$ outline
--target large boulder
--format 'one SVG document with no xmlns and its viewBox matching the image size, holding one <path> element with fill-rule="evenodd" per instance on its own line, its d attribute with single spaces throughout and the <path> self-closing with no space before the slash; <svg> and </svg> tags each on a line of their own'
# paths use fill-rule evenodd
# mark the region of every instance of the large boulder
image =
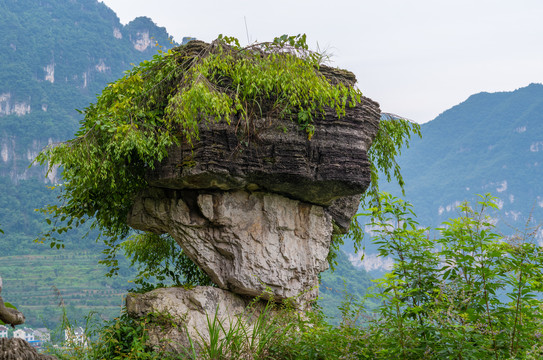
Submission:
<svg viewBox="0 0 543 360">
<path fill-rule="evenodd" d="M 272 193 L 237 190 L 232 191 L 172 190 L 153 188 L 141 194 L 136 200 L 128 219 L 129 224 L 136 229 L 171 234 L 181 246 L 187 255 L 203 269 L 219 287 L 239 294 L 257 296 L 279 300 L 298 297 L 299 303 L 316 298 L 318 290 L 318 274 L 328 268 L 327 256 L 329 251 L 332 228 L 331 218 L 321 206 L 310 204 Z"/>
<path fill-rule="evenodd" d="M 147 344 L 156 350 L 168 353 L 185 354 L 190 347 L 189 336 L 194 344 L 208 342 L 210 337 L 208 322 L 217 321 L 227 330 L 235 327 L 238 321 L 244 322 L 240 326 L 245 326 L 246 330 L 250 330 L 251 322 L 262 313 L 265 306 L 263 303 L 216 288 L 199 286 L 191 289 L 187 289 L 179 287 L 157 289 L 144 294 L 128 294 L 126 302 L 126 311 L 132 318 L 142 318 L 151 316 L 152 320 L 148 328 L 148 339 Z M 220 338 L 224 337 L 224 333 L 219 333 Z M 196 351 L 200 350 L 196 344 Z"/>
<path fill-rule="evenodd" d="M 199 126 L 199 140 L 195 142 L 193 147 L 185 143 L 168 151 L 168 158 L 146 174 L 151 187 L 173 189 L 200 189 L 261 191 L 279 194 L 308 203 L 334 208 L 332 215 L 337 224 L 344 230 L 348 227 L 348 222 L 357 209 L 360 196 L 370 184 L 370 169 L 367 152 L 378 129 L 380 112 L 378 104 L 367 98 L 363 98 L 361 103 L 353 108 L 347 107 L 345 116 L 338 118 L 334 111 L 327 111 L 325 116 L 314 119 L 315 132 L 310 141 L 306 132 L 300 129 L 297 123 L 289 119 L 266 118 L 254 120 L 252 133 L 240 135 L 238 127 L 234 124 L 229 125 L 224 121 Z M 336 201 L 345 197 L 358 198 L 347 206 L 333 206 Z"/>
</svg>

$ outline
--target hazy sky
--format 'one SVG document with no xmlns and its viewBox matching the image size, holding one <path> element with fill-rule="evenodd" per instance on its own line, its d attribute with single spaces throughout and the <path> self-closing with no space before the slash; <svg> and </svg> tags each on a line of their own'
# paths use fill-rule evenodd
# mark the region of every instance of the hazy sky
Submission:
<svg viewBox="0 0 543 360">
<path fill-rule="evenodd" d="M 332 65 L 352 70 L 358 78 L 358 86 L 365 95 L 380 103 L 382 111 L 395 113 L 419 122 L 429 121 L 445 110 L 465 100 L 469 95 L 479 92 L 509 91 L 543 81 L 543 1 L 539 0 L 412 0 L 337 0 L 333 1 L 313 0 L 278 0 L 270 1 L 248 0 L 102 0 L 116 12 L 124 24 L 138 16 L 147 16 L 163 27 L 179 42 L 186 35 L 210 42 L 220 34 L 238 37 L 243 44 L 256 41 L 268 41 L 279 35 L 306 33 L 311 49 L 317 49 L 317 45 L 332 55 Z"/>
</svg>

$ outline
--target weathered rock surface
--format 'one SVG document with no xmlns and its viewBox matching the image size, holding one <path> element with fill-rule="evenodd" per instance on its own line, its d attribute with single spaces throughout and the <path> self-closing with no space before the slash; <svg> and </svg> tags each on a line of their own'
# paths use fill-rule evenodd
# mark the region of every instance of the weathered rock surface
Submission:
<svg viewBox="0 0 543 360">
<path fill-rule="evenodd" d="M 15 338 L 0 338 L 0 359 L 5 360 L 57 360 L 57 358 L 51 355 L 42 354 L 38 353 L 36 349 L 23 339 Z"/>
<path fill-rule="evenodd" d="M 127 221 L 133 228 L 158 233 L 168 233 L 172 235 L 190 258 L 198 264 L 221 289 L 226 289 L 238 294 L 269 297 L 279 300 L 297 296 L 299 302 L 314 299 L 318 292 L 318 274 L 328 268 L 327 258 L 332 232 L 331 218 L 321 206 L 309 204 L 272 193 L 237 191 L 187 191 L 152 188 L 138 196 Z"/>
<path fill-rule="evenodd" d="M 167 158 L 145 173 L 150 187 L 137 196 L 128 218 L 128 224 L 136 229 L 172 235 L 190 258 L 201 267 L 220 288 L 238 294 L 281 300 L 294 297 L 301 303 L 316 298 L 318 291 L 318 274 L 328 268 L 327 260 L 332 232 L 347 232 L 352 217 L 358 209 L 360 197 L 370 183 L 370 165 L 367 154 L 379 126 L 380 112 L 379 105 L 366 97 L 340 117 L 331 109 L 313 119 L 314 135 L 310 140 L 306 131 L 301 129 L 297 121 L 287 118 L 279 119 L 273 104 L 262 103 L 260 118 L 254 117 L 247 123 L 203 122 L 198 125 L 199 138 L 191 144 L 184 142 L 169 149 Z M 357 79 L 351 72 L 323 66 L 318 69 L 332 84 L 354 85 Z M 191 56 L 201 56 L 210 45 L 196 41 L 183 48 L 180 67 L 190 66 Z"/>
<path fill-rule="evenodd" d="M 314 119 L 315 133 L 311 140 L 295 121 L 287 119 L 255 119 L 252 136 L 240 139 L 237 125 L 229 125 L 224 121 L 199 127 L 200 140 L 194 143 L 194 148 L 186 144 L 170 149 L 168 158 L 148 173 L 148 181 L 152 187 L 175 189 L 257 190 L 284 195 L 290 198 L 327 207 L 333 204 L 335 200 L 345 197 L 360 196 L 370 183 L 370 171 L 367 152 L 377 132 L 380 114 L 378 103 L 363 97 L 362 103 L 353 108 L 347 108 L 345 116 L 338 118 L 335 112 L 329 110 L 325 117 Z M 333 215 L 336 223 L 345 231 L 346 218 L 351 218 L 358 206 L 357 201 L 354 206 L 337 208 Z"/>
<path fill-rule="evenodd" d="M 126 302 L 126 310 L 131 317 L 140 318 L 152 314 L 155 318 L 148 330 L 149 339 L 147 344 L 157 349 L 172 353 L 183 354 L 185 349 L 189 346 L 188 334 L 194 342 L 209 341 L 207 319 L 214 320 L 215 314 L 227 330 L 236 321 L 240 320 L 249 323 L 262 310 L 264 305 L 260 303 L 252 303 L 249 298 L 236 295 L 220 289 L 211 287 L 196 287 L 190 290 L 182 288 L 167 288 L 157 289 L 144 294 L 128 294 Z M 156 318 L 157 314 L 165 316 L 161 321 Z"/>
</svg>

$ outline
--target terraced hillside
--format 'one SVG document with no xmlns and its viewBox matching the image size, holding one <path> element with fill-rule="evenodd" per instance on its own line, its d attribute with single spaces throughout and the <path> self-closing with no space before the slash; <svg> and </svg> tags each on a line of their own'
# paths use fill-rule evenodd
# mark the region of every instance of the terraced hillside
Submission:
<svg viewBox="0 0 543 360">
<path fill-rule="evenodd" d="M 2 294 L 5 299 L 14 303 L 25 315 L 29 326 L 55 328 L 61 320 L 62 310 L 59 304 L 64 303 L 70 319 L 82 319 L 92 311 L 99 313 L 106 319 L 118 316 L 126 289 L 130 286 L 128 282 L 129 274 L 126 269 L 119 276 L 112 278 L 105 277 L 106 268 L 97 264 L 101 255 L 87 251 L 69 251 L 45 249 L 38 255 L 16 255 L 0 257 L 0 271 L 5 285 Z"/>
</svg>

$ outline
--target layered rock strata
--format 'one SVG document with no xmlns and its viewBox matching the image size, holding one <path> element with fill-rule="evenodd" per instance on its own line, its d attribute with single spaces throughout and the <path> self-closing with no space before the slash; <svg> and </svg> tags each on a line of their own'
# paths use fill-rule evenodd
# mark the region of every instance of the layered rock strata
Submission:
<svg viewBox="0 0 543 360">
<path fill-rule="evenodd" d="M 336 200 L 348 197 L 358 197 L 356 201 L 348 206 L 336 206 L 332 214 L 336 223 L 345 231 L 350 220 L 358 208 L 358 200 L 370 183 L 370 170 L 367 152 L 377 132 L 380 113 L 378 104 L 364 97 L 362 102 L 353 108 L 347 108 L 345 116 L 338 118 L 335 112 L 328 111 L 325 117 L 315 119 L 315 133 L 310 141 L 305 131 L 300 130 L 297 123 L 288 119 L 259 119 L 254 121 L 255 133 L 241 141 L 235 124 L 229 125 L 224 121 L 199 127 L 199 140 L 192 146 L 186 144 L 170 149 L 168 158 L 147 174 L 149 183 L 153 187 L 176 189 L 255 190 L 283 195 L 290 198 L 327 207 L 333 206 Z"/>
</svg>

